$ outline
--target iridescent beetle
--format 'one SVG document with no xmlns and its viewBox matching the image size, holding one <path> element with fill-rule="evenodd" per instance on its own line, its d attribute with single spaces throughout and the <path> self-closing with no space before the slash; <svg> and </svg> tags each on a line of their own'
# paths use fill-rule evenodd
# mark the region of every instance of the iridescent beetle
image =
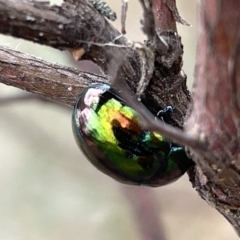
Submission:
<svg viewBox="0 0 240 240">
<path fill-rule="evenodd" d="M 81 149 L 93 165 L 102 172 L 123 183 L 136 185 L 161 186 L 169 183 L 179 178 L 188 169 L 192 162 L 187 156 L 183 148 L 167 141 L 164 137 L 157 133 L 144 130 L 141 128 L 136 111 L 129 107 L 125 101 L 119 97 L 108 84 L 94 84 L 85 89 L 80 96 L 74 108 L 72 120 L 74 134 L 76 141 Z"/>
</svg>

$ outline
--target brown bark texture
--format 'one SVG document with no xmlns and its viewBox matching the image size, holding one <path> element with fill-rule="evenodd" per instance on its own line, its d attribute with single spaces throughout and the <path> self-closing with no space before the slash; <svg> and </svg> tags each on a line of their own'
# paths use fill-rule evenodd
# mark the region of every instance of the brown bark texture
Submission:
<svg viewBox="0 0 240 240">
<path fill-rule="evenodd" d="M 196 164 L 189 172 L 190 178 L 194 186 L 201 196 L 226 217 L 240 236 L 240 181 L 239 138 L 238 133 L 240 114 L 238 87 L 240 83 L 240 2 L 236 0 L 201 0 L 199 8 L 199 34 L 196 73 L 192 101 L 186 86 L 186 77 L 181 69 L 183 49 L 180 36 L 176 33 L 176 21 L 186 24 L 178 14 L 174 0 L 139 0 L 143 8 L 142 29 L 148 39 L 145 44 L 140 44 L 131 43 L 115 29 L 100 15 L 89 1 L 83 0 L 67 0 L 60 6 L 51 6 L 47 3 L 27 0 L 0 0 L 0 33 L 25 39 L 62 50 L 68 50 L 72 52 L 74 57 L 79 60 L 83 59 L 92 60 L 100 67 L 104 75 L 100 76 L 52 64 L 25 54 L 0 46 L 0 82 L 12 86 L 70 105 L 74 104 L 81 90 L 93 82 L 108 82 L 114 86 L 120 91 L 125 92 L 124 86 L 117 83 L 127 83 L 131 91 L 136 93 L 148 110 L 142 112 L 143 105 L 137 101 L 131 103 L 142 116 L 147 111 L 154 115 L 161 109 L 167 106 L 177 106 L 168 123 L 175 127 L 170 127 L 152 119 L 147 118 L 154 129 L 180 144 L 188 147 L 189 154 Z M 184 118 L 188 109 L 188 117 L 184 126 Z"/>
<path fill-rule="evenodd" d="M 200 23 L 197 54 L 196 74 L 194 83 L 194 87 L 192 96 L 193 100 L 193 106 L 189 118 L 187 119 L 185 132 L 190 135 L 199 136 L 200 141 L 205 142 L 206 150 L 195 149 L 191 149 L 192 157 L 197 164 L 194 173 L 191 178 L 193 185 L 202 197 L 211 205 L 224 215 L 240 236 L 240 141 L 239 135 L 240 119 L 240 94 L 237 92 L 240 87 L 240 14 L 239 10 L 240 4 L 239 0 L 213 0 L 215 1 L 202 0 L 200 6 L 199 17 Z"/>
</svg>

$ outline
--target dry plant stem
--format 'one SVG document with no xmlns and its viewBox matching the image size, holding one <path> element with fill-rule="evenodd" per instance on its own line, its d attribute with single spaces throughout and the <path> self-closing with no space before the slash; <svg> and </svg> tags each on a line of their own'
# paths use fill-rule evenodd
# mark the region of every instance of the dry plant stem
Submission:
<svg viewBox="0 0 240 240">
<path fill-rule="evenodd" d="M 84 59 L 92 60 L 100 66 L 104 73 L 108 73 L 109 68 L 112 67 L 112 60 L 116 53 L 120 52 L 127 58 L 123 65 L 121 78 L 129 84 L 132 90 L 136 90 L 138 82 L 141 77 L 141 63 L 139 53 L 130 47 L 126 48 L 121 48 L 103 45 L 106 43 L 113 42 L 120 34 L 117 30 L 112 27 L 92 6 L 88 1 L 82 0 L 65 2 L 61 7 L 55 6 L 23 0 L 0 0 L 0 21 L 1 23 L 0 32 L 5 34 L 30 40 L 37 43 L 44 44 L 59 49 L 65 49 L 84 48 Z M 176 38 L 167 34 L 165 39 L 170 41 L 173 37 L 173 56 L 170 60 L 173 70 L 168 67 L 161 67 L 161 62 L 162 50 L 155 32 L 149 42 L 150 49 L 155 53 L 157 66 L 145 95 L 142 100 L 145 105 L 151 107 L 151 111 L 155 114 L 161 109 L 169 105 L 177 105 L 178 107 L 173 117 L 173 125 L 181 127 L 190 100 L 188 92 L 186 88 L 186 78 L 179 74 L 181 67 L 181 57 L 182 51 L 177 51 L 174 55 L 175 50 L 174 46 L 181 46 L 180 38 Z M 146 25 L 145 29 L 154 27 L 154 23 L 148 25 L 147 20 L 149 16 L 153 20 L 152 8 L 145 10 L 143 23 Z M 127 45 L 127 41 L 124 37 L 120 37 L 115 43 L 122 45 Z M 167 7 L 163 9 L 170 11 Z M 177 73 L 174 76 L 173 71 Z M 172 64 L 175 60 L 176 64 Z"/>
<path fill-rule="evenodd" d="M 240 0 L 220 0 L 214 1 L 202 0 L 200 7 L 200 33 L 198 39 L 196 74 L 193 97 L 193 106 L 192 111 L 186 125 L 186 133 L 194 136 L 198 135 L 204 139 L 208 146 L 206 151 L 201 151 L 201 149 L 191 149 L 192 155 L 198 165 L 191 179 L 199 194 L 227 218 L 240 237 L 240 140 L 239 136 L 240 122 L 240 28 Z"/>
<path fill-rule="evenodd" d="M 34 2 L 13 0 L 5 1 L 0 0 L 0 20 L 2 23 L 0 30 L 2 33 L 9 34 L 13 36 L 20 37 L 51 46 L 59 49 L 79 47 L 83 42 L 91 42 L 102 43 L 110 41 L 118 35 L 118 32 L 101 17 L 91 6 L 87 1 L 76 1 L 76 6 L 72 5 L 75 1 L 69 1 L 61 7 L 53 7 L 43 4 Z M 83 73 L 79 75 L 79 71 L 68 68 L 64 68 L 35 59 L 29 56 L 4 49 L 0 54 L 2 59 L 1 66 L 1 82 L 62 102 L 73 105 L 82 88 L 87 86 L 92 82 L 99 81 L 106 82 L 106 79 L 99 76 Z M 181 57 L 182 52 L 173 52 L 173 60 L 174 70 L 168 69 L 169 68 L 161 65 L 161 50 L 157 49 L 158 45 L 156 43 L 157 36 L 155 32 L 155 37 L 149 40 L 153 49 L 156 53 L 158 65 L 144 97 L 142 99 L 145 105 L 151 107 L 153 112 L 156 113 L 162 108 L 168 105 L 177 106 L 178 108 L 174 117 L 176 126 L 182 127 L 183 120 L 189 101 L 189 94 L 186 89 L 186 78 L 180 73 Z M 114 51 L 119 52 L 126 57 L 122 66 L 123 71 L 118 75 L 119 81 L 128 82 L 132 89 L 136 89 L 138 83 L 142 72 L 141 59 L 135 50 L 130 48 L 120 48 L 106 47 L 92 44 L 87 44 L 90 46 L 86 51 L 85 58 L 95 60 L 104 71 L 111 66 L 111 60 L 115 54 Z M 166 137 L 172 139 L 174 135 L 169 126 L 165 132 Z M 150 4 L 144 11 L 145 21 L 152 9 Z M 155 28 L 158 28 L 165 19 L 159 18 Z M 176 46 L 182 43 L 178 38 L 173 40 L 173 47 L 176 41 Z M 166 7 L 158 10 L 161 11 L 170 11 L 171 16 L 171 10 Z M 118 43 L 125 43 L 125 39 L 121 37 Z M 181 132 L 179 132 L 177 142 L 182 139 Z M 167 39 L 171 39 L 172 36 L 167 35 Z M 153 14 L 159 14 L 156 10 Z M 169 21 L 173 21 L 172 17 Z M 177 104 L 181 101 L 181 105 Z"/>
<path fill-rule="evenodd" d="M 12 86 L 34 93 L 38 94 L 41 96 L 69 105 L 75 105 L 76 100 L 83 88 L 94 82 L 109 82 L 105 77 L 80 71 L 80 70 L 49 63 L 45 61 L 20 52 L 9 49 L 4 47 L 0 47 L 0 82 Z"/>
<path fill-rule="evenodd" d="M 92 58 L 103 70 L 107 70 L 108 65 L 107 64 L 112 57 L 107 47 L 95 46 L 87 42 L 108 43 L 114 41 L 114 39 L 121 34 L 114 28 L 93 8 L 92 4 L 85 0 L 77 0 L 74 6 L 74 1 L 65 2 L 62 6 L 52 6 L 39 2 L 27 0 L 0 0 L 0 23 L 1 21 L 0 33 L 32 41 L 36 43 L 47 45 L 61 50 L 68 49 L 72 49 L 82 47 L 87 49 L 89 58 Z M 122 37 L 117 40 L 118 44 L 126 45 L 126 39 Z M 128 50 L 122 49 L 123 52 Z"/>
<path fill-rule="evenodd" d="M 172 12 L 169 8 L 167 4 L 168 1 L 172 1 L 173 0 L 153 0 L 152 3 L 152 8 L 154 15 L 155 20 L 155 24 L 156 32 L 159 34 L 161 34 L 161 32 L 171 30 L 177 32 L 176 23 Z M 175 1 L 173 1 L 173 5 L 174 3 L 175 5 Z"/>
<path fill-rule="evenodd" d="M 126 34 L 126 20 L 127 16 L 128 4 L 128 0 L 122 0 L 121 16 L 121 23 L 122 27 L 121 30 L 122 34 Z"/>
<path fill-rule="evenodd" d="M 179 14 L 176 4 L 176 0 L 164 0 L 164 1 L 172 12 L 172 13 L 174 17 L 175 21 L 187 26 L 189 26 L 191 25 L 187 23 Z"/>
<path fill-rule="evenodd" d="M 139 0 L 143 9 L 143 16 L 141 21 L 143 31 L 147 37 L 147 46 L 151 49 L 155 56 L 154 67 L 154 72 L 143 97 L 141 96 L 142 102 L 155 116 L 159 110 L 164 108 L 169 105 L 173 106 L 177 106 L 177 110 L 173 114 L 173 121 L 168 123 L 181 128 L 183 124 L 183 120 L 190 102 L 190 95 L 186 87 L 186 75 L 181 71 L 183 50 L 182 49 L 181 38 L 175 33 L 176 25 L 174 18 L 171 11 L 167 6 L 164 0 L 156 0 L 152 1 L 146 0 Z M 161 31 L 162 26 L 166 26 L 165 31 Z M 167 26 L 169 27 L 167 31 Z"/>
<path fill-rule="evenodd" d="M 155 208 L 157 208 L 157 201 L 153 191 L 151 189 L 144 187 L 132 187 L 121 185 L 121 189 L 123 193 L 126 197 L 129 202 L 132 211 L 142 240 L 167 240 L 166 235 L 165 237 L 164 229 L 162 225 L 161 220 L 159 217 L 159 211 Z"/>
</svg>

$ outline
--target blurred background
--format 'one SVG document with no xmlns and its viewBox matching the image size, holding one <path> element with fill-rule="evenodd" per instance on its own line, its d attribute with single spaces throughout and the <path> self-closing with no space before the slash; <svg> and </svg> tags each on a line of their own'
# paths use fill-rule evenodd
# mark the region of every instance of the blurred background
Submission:
<svg viewBox="0 0 240 240">
<path fill-rule="evenodd" d="M 141 240 L 186 240 L 190 239 L 199 240 L 233 240 L 238 239 L 229 223 L 215 210 L 199 197 L 197 193 L 192 187 L 187 175 L 175 183 L 161 188 L 154 188 L 125 186 L 104 175 L 94 168 L 83 156 L 77 146 L 72 135 L 71 122 L 72 109 L 70 109 L 53 104 L 35 100 L 7 104 L 0 104 L 0 234 L 0 239 L 15 240 L 37 239 L 54 240 L 76 239 L 87 240 L 118 240 L 122 239 Z M 190 23 L 192 27 L 178 25 L 179 33 L 182 37 L 184 48 L 184 70 L 188 76 L 188 82 L 190 89 L 193 80 L 194 70 L 196 41 L 197 35 L 196 17 L 197 0 L 178 0 L 177 3 L 181 16 Z M 56 50 L 22 40 L 0 35 L 0 44 L 24 52 L 31 54 L 46 60 L 64 65 L 78 67 L 73 61 L 69 53 Z M 141 8 L 137 0 L 129 0 L 129 8 L 126 28 L 128 39 L 135 41 L 143 41 L 144 37 L 140 29 Z M 24 92 L 17 89 L 0 84 L 0 97 L 7 97 L 14 96 Z M 120 18 L 121 0 L 109 1 L 110 6 L 117 12 L 118 20 L 113 24 L 120 30 Z M 53 4 L 60 4 L 60 1 L 54 0 Z"/>
</svg>

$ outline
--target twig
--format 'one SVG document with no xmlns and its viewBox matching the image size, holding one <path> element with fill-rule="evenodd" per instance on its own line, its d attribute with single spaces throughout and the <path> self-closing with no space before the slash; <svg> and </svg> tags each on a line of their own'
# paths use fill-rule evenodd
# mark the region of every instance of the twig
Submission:
<svg viewBox="0 0 240 240">
<path fill-rule="evenodd" d="M 85 0 L 71 1 L 66 2 L 61 6 L 51 6 L 41 2 L 36 3 L 29 0 L 7 0 L 9 1 L 0 0 L 0 20 L 1 24 L 0 33 L 11 36 L 21 38 L 56 48 L 62 50 L 67 49 L 84 48 L 89 54 L 84 56 L 95 62 L 103 71 L 107 71 L 108 68 L 107 63 L 109 58 L 111 57 L 107 51 L 109 49 L 99 46 L 93 46 L 82 42 L 87 42 L 106 43 L 111 42 L 119 36 L 120 34 L 101 14 L 96 11 L 91 3 Z M 128 41 L 123 37 L 118 40 L 118 44 L 125 45 Z M 123 53 L 124 52 L 129 50 L 122 49 Z"/>
<path fill-rule="evenodd" d="M 126 34 L 126 21 L 128 6 L 128 0 L 122 0 L 122 4 L 121 17 L 121 24 L 122 26 L 121 30 L 122 34 Z"/>
<path fill-rule="evenodd" d="M 121 186 L 122 191 L 125 195 L 129 203 L 131 208 L 142 240 L 166 240 L 166 237 L 164 233 L 164 229 L 157 213 L 158 213 L 157 209 L 157 204 L 154 193 L 153 193 L 152 189 L 147 188 L 143 187 L 138 187 L 140 188 L 125 186 Z"/>
<path fill-rule="evenodd" d="M 77 69 L 56 65 L 23 53 L 4 47 L 0 47 L 0 82 L 12 86 L 22 89 L 59 102 L 69 105 L 74 105 L 78 96 L 81 93 L 82 89 L 94 82 L 103 82 L 107 83 L 108 81 L 106 77 L 94 74 L 83 72 Z"/>
</svg>

